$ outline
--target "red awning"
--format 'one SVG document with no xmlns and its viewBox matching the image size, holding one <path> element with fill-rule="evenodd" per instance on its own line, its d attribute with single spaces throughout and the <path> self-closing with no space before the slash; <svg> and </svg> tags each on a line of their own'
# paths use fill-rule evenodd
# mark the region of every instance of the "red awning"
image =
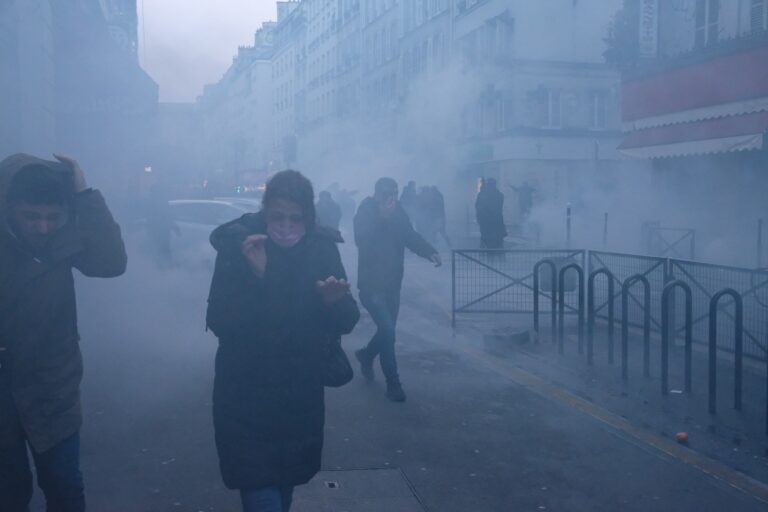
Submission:
<svg viewBox="0 0 768 512">
<path fill-rule="evenodd" d="M 764 147 L 764 135 L 768 127 L 768 111 L 758 113 L 643 129 L 627 133 L 618 149 L 631 156 L 655 158 L 759 149 Z"/>
<path fill-rule="evenodd" d="M 768 97 L 768 46 L 741 53 L 720 57 L 701 63 L 662 72 L 646 78 L 625 82 L 622 87 L 623 95 L 622 105 L 624 123 L 630 123 L 642 119 L 719 105 Z"/>
</svg>

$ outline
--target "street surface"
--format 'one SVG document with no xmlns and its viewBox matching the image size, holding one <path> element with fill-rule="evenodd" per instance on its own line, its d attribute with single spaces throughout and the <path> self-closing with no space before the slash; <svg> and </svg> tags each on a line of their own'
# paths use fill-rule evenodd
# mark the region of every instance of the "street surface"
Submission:
<svg viewBox="0 0 768 512">
<path fill-rule="evenodd" d="M 543 375 L 540 368 L 526 368 L 526 358 L 509 361 L 487 354 L 469 331 L 452 336 L 448 315 L 450 268 L 433 269 L 428 263 L 408 257 L 398 347 L 407 404 L 394 404 L 385 399 L 382 379 L 367 384 L 359 376 L 345 388 L 327 392 L 325 471 L 315 482 L 297 491 L 295 512 L 427 510 L 436 512 L 599 511 L 767 511 L 768 488 L 724 465 L 701 456 L 603 409 L 599 400 L 585 401 Z M 83 467 L 90 509 L 97 512 L 236 511 L 240 505 L 236 494 L 224 488 L 218 472 L 211 417 L 211 395 L 216 338 L 205 332 L 204 315 L 209 273 L 205 270 L 158 270 L 139 255 L 133 253 L 128 274 L 116 280 L 78 280 L 81 333 L 86 372 L 84 383 Z M 348 353 L 366 343 L 375 329 L 366 313 L 354 333 L 343 341 Z M 346 246 L 343 257 L 353 280 L 355 270 L 354 249 Z M 43 511 L 38 491 L 33 512 Z"/>
</svg>

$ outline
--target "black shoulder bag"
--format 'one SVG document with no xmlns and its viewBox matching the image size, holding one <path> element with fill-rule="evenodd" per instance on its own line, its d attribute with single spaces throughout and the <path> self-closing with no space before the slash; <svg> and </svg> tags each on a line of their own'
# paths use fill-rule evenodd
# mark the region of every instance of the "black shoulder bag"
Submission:
<svg viewBox="0 0 768 512">
<path fill-rule="evenodd" d="M 326 341 L 324 349 L 324 355 L 323 382 L 324 386 L 337 388 L 345 385 L 353 379 L 354 375 L 354 371 L 346 354 L 341 345 L 341 337 L 329 337 Z"/>
</svg>

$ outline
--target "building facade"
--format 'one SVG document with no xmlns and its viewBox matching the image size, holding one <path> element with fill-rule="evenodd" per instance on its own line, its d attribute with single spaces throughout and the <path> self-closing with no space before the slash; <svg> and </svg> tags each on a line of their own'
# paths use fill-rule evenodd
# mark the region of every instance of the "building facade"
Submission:
<svg viewBox="0 0 768 512">
<path fill-rule="evenodd" d="M 0 60 L 3 68 L 0 74 L 0 155 L 5 156 L 11 153 L 22 152 L 37 154 L 50 154 L 56 147 L 56 70 L 54 33 L 51 29 L 53 22 L 53 13 L 48 0 L 4 1 L 0 7 Z"/>
<path fill-rule="evenodd" d="M 618 55 L 623 56 L 623 140 L 619 150 L 638 161 L 645 162 L 653 172 L 657 193 L 669 198 L 668 203 L 684 202 L 697 205 L 690 215 L 678 217 L 684 226 L 698 231 L 702 257 L 720 261 L 724 246 L 753 247 L 756 220 L 768 214 L 763 194 L 768 188 L 768 65 L 768 0 L 681 0 L 673 3 L 645 0 L 625 3 L 622 15 L 641 26 L 640 38 L 626 42 Z M 744 260 L 728 260 L 734 263 L 748 265 L 754 264 L 753 251 L 736 251 L 749 256 Z"/>
<path fill-rule="evenodd" d="M 17 0 L 3 3 L 0 9 L 0 51 L 4 68 L 0 76 L 0 134 L 0 150 L 3 154 L 24 151 L 43 156 L 56 152 L 74 154 L 91 170 L 96 181 L 123 175 L 143 166 L 158 98 L 158 87 L 139 66 L 133 46 L 120 44 L 115 39 L 103 5 L 97 0 Z M 131 18 L 129 11 L 135 2 L 113 3 L 123 5 L 124 18 Z"/>
<path fill-rule="evenodd" d="M 197 104 L 203 129 L 203 144 L 206 149 L 204 160 L 209 169 L 214 171 L 237 170 L 257 167 L 270 159 L 274 131 L 278 130 L 270 123 L 274 119 L 273 98 L 273 63 L 275 22 L 267 22 L 255 33 L 253 45 L 240 47 L 232 64 L 218 83 L 206 87 Z"/>
<path fill-rule="evenodd" d="M 521 227 L 528 216 L 531 190 L 535 191 L 536 201 L 563 209 L 569 201 L 585 216 L 596 214 L 585 197 L 591 189 L 611 186 L 623 164 L 616 150 L 619 140 L 619 73 L 604 62 L 603 53 L 613 14 L 619 8 L 619 2 L 581 1 L 532 2 L 477 1 L 457 3 L 453 24 L 454 47 L 462 64 L 478 80 L 473 100 L 462 111 L 460 170 L 469 178 L 495 177 L 507 196 L 506 223 Z"/>
<path fill-rule="evenodd" d="M 494 177 L 510 188 L 526 182 L 538 189 L 541 200 L 574 201 L 585 174 L 607 176 L 620 162 L 619 73 L 604 62 L 609 27 L 621 0 L 555 0 L 544 2 L 513 0 L 304 0 L 279 3 L 279 18 L 275 27 L 272 60 L 272 162 L 334 172 L 351 181 L 365 169 L 369 173 L 388 173 L 402 179 L 429 167 L 431 180 L 458 186 L 463 201 L 472 202 L 478 177 Z M 523 213 L 510 191 L 508 223 L 522 223 Z"/>
</svg>

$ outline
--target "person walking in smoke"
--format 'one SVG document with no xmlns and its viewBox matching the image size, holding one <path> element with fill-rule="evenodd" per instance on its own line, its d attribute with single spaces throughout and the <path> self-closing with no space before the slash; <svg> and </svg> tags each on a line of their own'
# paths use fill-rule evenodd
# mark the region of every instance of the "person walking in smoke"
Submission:
<svg viewBox="0 0 768 512">
<path fill-rule="evenodd" d="M 290 508 L 294 487 L 308 482 L 320 470 L 323 441 L 324 405 L 323 369 L 326 343 L 350 332 L 359 320 L 359 310 L 351 294 L 337 246 L 342 241 L 338 231 L 316 225 L 313 188 L 308 179 L 298 172 L 288 170 L 276 174 L 267 184 L 261 211 L 218 227 L 211 235 L 211 243 L 218 252 L 208 303 L 207 324 L 220 341 L 216 357 L 213 402 L 215 437 L 223 479 L 227 488 L 239 490 L 244 512 L 287 512 Z"/>
<path fill-rule="evenodd" d="M 326 191 L 320 192 L 318 201 L 315 207 L 317 216 L 317 224 L 323 226 L 329 227 L 338 231 L 340 227 L 340 223 L 342 216 L 342 211 L 340 206 L 333 199 L 330 192 Z"/>
<path fill-rule="evenodd" d="M 57 156 L 58 162 L 46 161 L 19 153 L 0 162 L 0 206 L 4 215 L 0 236 L 0 404 L 0 509 L 4 512 L 25 512 L 31 500 L 33 483 L 27 451 L 28 446 L 35 464 L 38 485 L 45 494 L 47 511 L 80 512 L 85 510 L 84 485 L 79 465 L 81 414 L 79 390 L 83 369 L 78 337 L 73 268 L 90 277 L 115 277 L 125 273 L 127 258 L 120 230 L 100 193 L 86 186 L 84 175 L 77 162 L 67 157 Z"/>
<path fill-rule="evenodd" d="M 422 188 L 418 196 L 418 222 L 416 226 L 417 231 L 431 244 L 437 244 L 438 234 L 442 236 L 446 243 L 450 246 L 450 242 L 446 232 L 446 219 L 444 199 L 442 194 L 436 186 L 427 186 Z"/>
<path fill-rule="evenodd" d="M 146 222 L 147 232 L 157 265 L 161 268 L 167 268 L 172 265 L 171 232 L 178 236 L 182 233 L 173 216 L 169 200 L 168 186 L 164 183 L 159 183 L 154 185 L 147 201 L 146 210 Z"/>
<path fill-rule="evenodd" d="M 415 181 L 412 180 L 407 183 L 400 196 L 400 203 L 413 222 L 415 220 L 418 196 L 417 189 Z"/>
<path fill-rule="evenodd" d="M 507 234 L 506 228 L 503 217 L 504 194 L 498 190 L 495 178 L 491 178 L 484 181 L 477 196 L 475 205 L 477 221 L 480 229 L 481 237 L 481 247 L 489 249 L 499 249 L 503 247 L 503 241 Z"/>
<path fill-rule="evenodd" d="M 432 194 L 432 206 L 433 214 L 436 220 L 437 225 L 436 228 L 437 232 L 442 236 L 446 244 L 450 247 L 451 245 L 450 239 L 446 230 L 446 214 L 444 197 L 437 186 L 431 186 Z"/>
<path fill-rule="evenodd" d="M 533 207 L 533 199 L 536 191 L 526 180 L 520 187 L 512 185 L 510 187 L 517 193 L 520 217 L 523 222 L 527 220 Z"/>
<path fill-rule="evenodd" d="M 442 264 L 441 258 L 435 249 L 414 230 L 409 218 L 397 199 L 398 191 L 397 183 L 392 178 L 381 178 L 376 182 L 374 195 L 365 199 L 361 204 L 354 219 L 354 229 L 355 241 L 358 248 L 358 286 L 361 303 L 368 310 L 378 330 L 366 347 L 355 352 L 364 378 L 373 380 L 373 361 L 379 356 L 382 371 L 386 379 L 387 388 L 386 395 L 391 401 L 404 402 L 406 397 L 400 381 L 395 354 L 396 324 L 399 311 L 401 286 L 404 273 L 404 248 L 406 247 L 418 255 L 433 262 L 437 267 Z"/>
</svg>

